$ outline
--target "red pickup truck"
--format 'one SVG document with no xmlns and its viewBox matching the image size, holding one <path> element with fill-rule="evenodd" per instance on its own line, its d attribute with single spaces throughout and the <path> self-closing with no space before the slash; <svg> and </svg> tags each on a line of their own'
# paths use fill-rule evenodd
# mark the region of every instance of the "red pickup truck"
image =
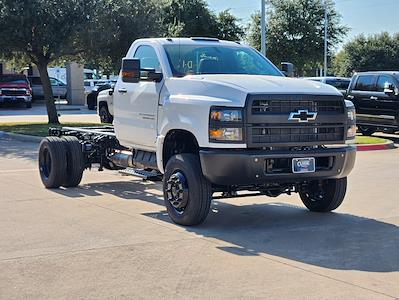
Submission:
<svg viewBox="0 0 399 300">
<path fill-rule="evenodd" d="M 24 103 L 27 108 L 31 108 L 32 102 L 32 91 L 28 80 L 25 75 L 13 74 L 4 74 L 0 76 L 0 104 L 7 103 Z"/>
</svg>

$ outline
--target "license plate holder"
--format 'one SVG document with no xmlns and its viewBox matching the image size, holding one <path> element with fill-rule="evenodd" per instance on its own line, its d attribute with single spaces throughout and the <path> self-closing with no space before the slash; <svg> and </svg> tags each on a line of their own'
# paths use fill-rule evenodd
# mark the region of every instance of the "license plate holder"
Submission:
<svg viewBox="0 0 399 300">
<path fill-rule="evenodd" d="M 297 174 L 300 173 L 314 173 L 316 170 L 315 162 L 315 158 L 313 157 L 308 157 L 306 158 L 293 158 L 292 161 L 292 171 Z"/>
</svg>

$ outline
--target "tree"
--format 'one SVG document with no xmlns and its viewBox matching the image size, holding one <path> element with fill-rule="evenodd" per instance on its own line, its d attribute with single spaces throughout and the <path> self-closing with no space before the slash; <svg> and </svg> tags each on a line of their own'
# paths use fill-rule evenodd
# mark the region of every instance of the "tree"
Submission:
<svg viewBox="0 0 399 300">
<path fill-rule="evenodd" d="M 259 51 L 261 50 L 261 13 L 258 11 L 251 15 L 251 20 L 248 26 L 247 27 L 247 33 L 248 31 L 246 38 L 247 42 L 253 47 Z"/>
<path fill-rule="evenodd" d="M 336 55 L 333 62 L 333 67 L 337 75 L 346 76 L 351 76 L 354 72 L 369 71 L 391 71 L 399 69 L 399 33 L 391 36 L 388 32 L 383 32 L 383 33 L 366 37 L 367 36 L 361 35 L 346 44 L 341 52 Z"/>
<path fill-rule="evenodd" d="M 84 49 L 79 42 L 81 33 L 83 32 L 91 17 L 90 10 L 94 5 L 91 0 L 74 0 L 64 1 L 42 0 L 0 0 L 0 52 L 7 57 L 12 57 L 18 55 L 23 56 L 36 65 L 38 69 L 43 86 L 47 109 L 49 124 L 59 123 L 47 69 L 48 64 L 52 61 L 61 57 L 74 56 L 83 52 Z"/>
<path fill-rule="evenodd" d="M 85 52 L 83 57 L 86 64 L 99 67 L 108 71 L 118 72 L 121 65 L 121 60 L 126 54 L 133 41 L 140 38 L 163 36 L 164 29 L 161 23 L 161 4 L 153 0 L 96 0 L 96 6 L 94 9 L 92 22 L 89 23 L 84 33 Z"/>
<path fill-rule="evenodd" d="M 162 2 L 162 23 L 165 27 L 173 30 L 164 33 L 165 36 L 179 36 L 183 37 L 196 36 L 207 36 L 216 37 L 218 34 L 218 26 L 216 17 L 209 9 L 205 1 L 201 0 L 167 0 Z"/>
<path fill-rule="evenodd" d="M 218 33 L 217 37 L 221 39 L 233 41 L 237 41 L 241 40 L 244 34 L 244 31 L 241 25 L 239 25 L 240 20 L 238 18 L 231 14 L 229 10 L 224 10 L 219 13 L 217 17 L 217 25 L 219 33 Z"/>
<path fill-rule="evenodd" d="M 282 61 L 289 61 L 294 63 L 299 74 L 302 75 L 313 73 L 312 71 L 322 65 L 324 52 L 324 1 L 320 0 L 269 0 L 268 5 L 269 9 L 267 13 L 268 26 L 267 29 L 267 55 L 273 62 L 278 63 Z M 334 2 L 331 0 L 327 0 L 328 22 L 328 48 L 330 53 L 338 43 L 342 41 L 348 30 L 346 26 L 341 25 L 341 15 L 336 11 Z M 248 41 L 255 47 L 260 48 L 260 14 L 258 13 L 252 16 L 252 21 L 249 27 Z"/>
</svg>

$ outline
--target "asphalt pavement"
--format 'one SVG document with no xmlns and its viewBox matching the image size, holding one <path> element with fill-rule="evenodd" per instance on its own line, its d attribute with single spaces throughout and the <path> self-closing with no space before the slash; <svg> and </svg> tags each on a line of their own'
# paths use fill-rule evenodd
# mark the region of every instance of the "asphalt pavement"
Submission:
<svg viewBox="0 0 399 300">
<path fill-rule="evenodd" d="M 277 198 L 255 197 L 214 201 L 210 215 L 203 225 L 190 228 L 180 227 L 170 222 L 163 205 L 160 183 L 146 182 L 111 171 L 98 172 L 94 169 L 85 173 L 81 186 L 77 188 L 49 190 L 44 189 L 39 179 L 36 160 L 37 144 L 0 139 L 0 299 L 248 299 L 394 299 L 399 297 L 399 149 L 359 153 L 355 170 L 349 178 L 349 188 L 346 200 L 336 212 L 327 214 L 310 213 L 305 209 L 297 196 L 281 196 Z"/>
</svg>

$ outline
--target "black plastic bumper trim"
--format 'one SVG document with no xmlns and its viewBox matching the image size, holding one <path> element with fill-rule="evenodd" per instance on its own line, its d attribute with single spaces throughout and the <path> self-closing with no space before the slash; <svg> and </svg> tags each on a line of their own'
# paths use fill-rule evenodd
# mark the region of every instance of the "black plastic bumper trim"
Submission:
<svg viewBox="0 0 399 300">
<path fill-rule="evenodd" d="M 239 150 L 217 149 L 200 149 L 200 157 L 203 174 L 213 184 L 228 186 L 234 185 L 239 186 L 263 184 L 269 182 L 300 182 L 318 179 L 337 178 L 341 178 L 345 177 L 350 173 L 354 166 L 356 155 L 356 146 L 349 145 L 338 148 L 327 148 L 304 151 L 258 150 L 249 150 L 245 149 Z M 312 173 L 296 174 L 292 173 L 274 174 L 266 173 L 265 162 L 267 159 L 288 158 L 300 158 L 303 157 L 333 157 L 333 163 L 332 168 L 328 170 L 322 170 Z"/>
</svg>

